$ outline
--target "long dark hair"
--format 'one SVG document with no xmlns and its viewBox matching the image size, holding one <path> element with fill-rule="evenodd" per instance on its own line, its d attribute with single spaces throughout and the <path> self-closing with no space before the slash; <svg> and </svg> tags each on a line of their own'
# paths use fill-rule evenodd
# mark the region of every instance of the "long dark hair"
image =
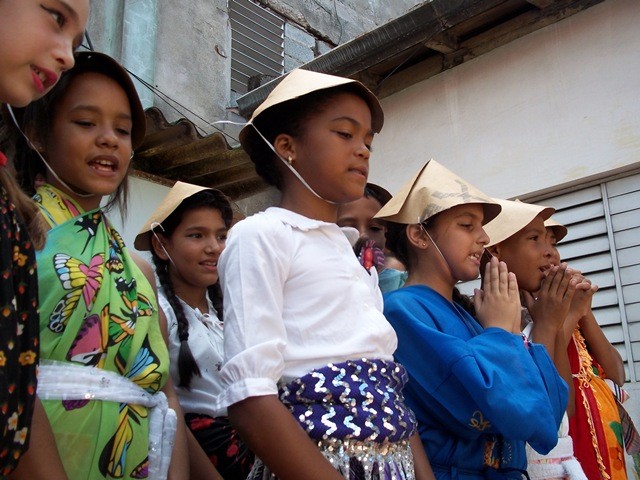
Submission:
<svg viewBox="0 0 640 480">
<path fill-rule="evenodd" d="M 52 125 L 59 106 L 64 99 L 72 82 L 77 78 L 86 73 L 97 73 L 105 76 L 113 80 L 121 86 L 128 98 L 133 116 L 138 117 L 139 98 L 129 91 L 129 86 L 125 84 L 119 73 L 114 71 L 113 66 L 98 59 L 91 61 L 77 61 L 76 66 L 63 74 L 60 80 L 46 96 L 30 104 L 23 109 L 16 109 L 16 115 L 23 131 L 35 132 L 41 140 L 47 143 L 51 140 Z M 35 184 L 38 177 L 46 177 L 48 172 L 45 165 L 39 155 L 19 132 L 13 132 L 16 144 L 16 168 L 18 175 L 18 180 L 23 190 L 31 195 L 35 195 Z M 126 216 L 128 193 L 128 174 L 112 195 L 104 208 L 107 210 L 117 205 L 123 217 Z M 134 122 L 132 130 L 132 139 L 144 134 L 144 126 Z M 142 129 L 135 132 L 133 129 Z"/>
<path fill-rule="evenodd" d="M 35 250 L 40 250 L 44 246 L 46 238 L 46 225 L 39 213 L 39 209 L 35 202 L 23 191 L 16 177 L 16 173 L 13 164 L 8 164 L 5 166 L 0 166 L 0 184 L 4 189 L 10 202 L 14 205 L 19 216 L 23 221 Z M 15 151 L 14 147 L 17 140 L 11 122 L 7 107 L 3 104 L 0 116 L 0 152 L 5 153 L 8 158 L 15 158 Z"/>
<path fill-rule="evenodd" d="M 178 361 L 179 382 L 178 386 L 189 389 L 191 380 L 194 375 L 202 376 L 188 344 L 189 332 L 189 324 L 182 304 L 175 293 L 169 269 L 169 260 L 164 260 L 158 256 L 153 248 L 150 249 L 158 278 L 167 299 L 176 316 L 178 335 L 180 342 Z M 200 191 L 184 200 L 162 223 L 153 230 L 169 238 L 182 221 L 186 212 L 201 208 L 211 208 L 219 211 L 227 229 L 231 227 L 233 216 L 232 208 L 228 199 L 222 192 L 212 189 Z M 223 298 L 219 281 L 207 288 L 208 294 L 220 320 L 223 320 Z"/>
</svg>

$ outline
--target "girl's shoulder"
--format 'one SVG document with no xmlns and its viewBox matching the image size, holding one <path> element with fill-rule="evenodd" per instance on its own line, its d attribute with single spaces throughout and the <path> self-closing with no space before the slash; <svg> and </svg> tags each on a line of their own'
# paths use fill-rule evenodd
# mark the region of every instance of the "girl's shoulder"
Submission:
<svg viewBox="0 0 640 480">
<path fill-rule="evenodd" d="M 410 285 L 384 294 L 384 312 L 387 317 L 392 317 L 397 314 L 401 316 L 410 312 L 411 315 L 416 314 L 430 316 L 453 310 L 452 304 L 439 294 L 426 285 Z"/>
<path fill-rule="evenodd" d="M 235 237 L 240 238 L 270 237 L 286 235 L 291 235 L 294 231 L 304 232 L 322 227 L 326 225 L 330 225 L 336 228 L 335 224 L 328 224 L 324 222 L 312 219 L 282 208 L 276 207 L 271 207 L 266 210 L 250 216 L 240 221 L 231 228 L 230 235 L 230 239 Z"/>
<path fill-rule="evenodd" d="M 229 241 L 238 242 L 250 242 L 256 239 L 276 237 L 280 235 L 286 230 L 283 223 L 274 215 L 268 210 L 254 214 L 236 223 L 229 231 Z"/>
<path fill-rule="evenodd" d="M 437 295 L 432 289 L 425 285 L 411 285 L 409 286 L 404 286 L 395 290 L 388 292 L 383 295 L 385 305 L 388 303 L 401 303 L 410 299 L 423 299 L 431 297 L 435 294 Z"/>
</svg>

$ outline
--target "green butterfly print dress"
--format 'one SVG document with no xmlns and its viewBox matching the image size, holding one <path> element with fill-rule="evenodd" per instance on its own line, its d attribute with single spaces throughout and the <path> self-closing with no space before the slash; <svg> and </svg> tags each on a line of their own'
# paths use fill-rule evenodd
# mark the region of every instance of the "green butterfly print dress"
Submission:
<svg viewBox="0 0 640 480">
<path fill-rule="evenodd" d="M 168 353 L 159 328 L 156 299 L 151 286 L 132 259 L 121 238 L 100 209 L 85 212 L 71 199 L 48 184 L 40 187 L 35 198 L 51 227 L 45 249 L 37 255 L 39 269 L 41 357 L 44 361 L 69 362 L 76 365 L 95 367 L 117 373 L 152 394 L 163 388 L 168 376 Z M 143 406 L 113 401 L 77 400 L 43 400 L 67 475 L 71 478 L 148 478 L 149 423 L 149 410 Z"/>
</svg>

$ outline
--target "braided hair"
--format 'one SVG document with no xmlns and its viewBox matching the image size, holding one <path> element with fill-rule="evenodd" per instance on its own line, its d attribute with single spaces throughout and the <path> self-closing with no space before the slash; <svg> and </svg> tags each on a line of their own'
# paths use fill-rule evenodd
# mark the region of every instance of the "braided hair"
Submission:
<svg viewBox="0 0 640 480">
<path fill-rule="evenodd" d="M 152 247 L 151 252 L 159 282 L 176 317 L 178 336 L 180 343 L 178 358 L 179 387 L 189 389 L 191 380 L 194 375 L 202 376 L 200 370 L 188 344 L 189 332 L 189 324 L 183 306 L 175 292 L 169 269 L 170 260 L 165 260 L 159 257 Z M 153 228 L 165 236 L 170 237 L 181 222 L 186 212 L 200 208 L 211 208 L 219 211 L 227 229 L 231 227 L 233 214 L 229 200 L 222 192 L 212 189 L 207 189 L 199 192 L 187 198 L 158 226 Z M 223 319 L 223 306 L 222 291 L 219 281 L 207 288 L 207 292 L 219 319 Z"/>
</svg>

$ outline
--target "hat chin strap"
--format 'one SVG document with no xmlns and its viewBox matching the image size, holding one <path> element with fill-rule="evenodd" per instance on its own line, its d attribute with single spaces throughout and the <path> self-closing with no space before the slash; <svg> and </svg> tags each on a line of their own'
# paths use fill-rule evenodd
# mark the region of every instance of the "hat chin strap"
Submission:
<svg viewBox="0 0 640 480">
<path fill-rule="evenodd" d="M 164 245 L 164 244 L 155 231 L 155 228 L 159 228 L 164 232 L 166 231 L 165 230 L 161 223 L 155 221 L 151 223 L 150 227 L 150 231 L 156 239 L 161 247 L 165 254 L 168 258 L 171 264 L 173 264 L 176 269 L 177 267 L 171 256 L 166 249 Z"/>
<path fill-rule="evenodd" d="M 68 190 L 75 195 L 82 198 L 90 198 L 96 196 L 96 194 L 86 193 L 81 193 L 76 191 L 72 188 L 64 181 L 62 180 L 45 159 L 38 149 L 33 144 L 28 136 L 24 133 L 22 129 L 18 123 L 13 111 L 11 105 L 7 104 L 7 107 L 11 117 L 16 127 L 32 150 L 38 155 L 47 169 L 56 180 Z"/>
<path fill-rule="evenodd" d="M 324 198 L 317 193 L 305 180 L 297 170 L 284 158 L 277 152 L 275 148 L 262 134 L 252 122 L 251 125 L 258 134 L 268 146 L 275 154 L 293 174 L 313 195 L 325 202 L 334 205 L 338 204 L 338 202 L 334 202 Z"/>
<path fill-rule="evenodd" d="M 436 243 L 427 231 L 425 227 L 423 225 L 419 220 L 419 224 L 422 230 L 427 236 L 431 242 L 442 259 L 448 270 L 451 277 L 455 279 L 453 272 L 448 262 L 444 256 L 440 249 Z"/>
</svg>

